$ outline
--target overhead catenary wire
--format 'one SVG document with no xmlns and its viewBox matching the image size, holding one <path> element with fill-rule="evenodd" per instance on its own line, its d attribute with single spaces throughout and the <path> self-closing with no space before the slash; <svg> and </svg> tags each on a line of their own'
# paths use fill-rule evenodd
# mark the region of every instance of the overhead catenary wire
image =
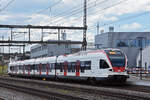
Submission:
<svg viewBox="0 0 150 100">
<path fill-rule="evenodd" d="M 68 10 L 62 12 L 58 14 L 53 16 L 53 18 L 54 18 L 64 15 L 65 16 L 69 14 L 71 14 L 76 11 L 80 11 L 79 10 L 81 11 L 83 8 L 83 4 L 82 4 L 75 6 Z M 97 0 L 90 2 L 89 3 L 90 0 L 88 2 L 88 6 L 92 4 L 97 1 Z"/>
<path fill-rule="evenodd" d="M 101 12 L 101 11 L 104 11 L 113 7 L 116 6 L 124 2 L 128 1 L 128 0 L 123 0 L 102 9 L 100 9 L 94 12 L 96 12 L 88 13 L 89 16 L 89 14 L 91 15 L 95 13 L 97 13 L 96 15 L 98 15 L 100 11 Z M 74 20 L 79 20 L 79 17 L 75 18 Z M 92 8 L 92 6 L 87 8 L 88 9 Z M 103 4 L 104 2 L 102 2 L 98 4 Z M 61 20 L 57 20 L 59 23 Z M 95 7 L 93 6 L 93 7 Z M 106 1 L 106 0 L 105 0 Z M 56 22 L 55 23 L 56 23 Z"/>
<path fill-rule="evenodd" d="M 71 13 L 62 17 L 61 15 L 61 18 L 59 18 L 55 20 L 53 20 L 53 24 L 54 23 L 62 21 L 62 18 L 67 17 L 69 17 L 75 15 L 79 13 L 82 13 L 84 11 L 81 9 L 77 10 L 72 12 L 74 13 Z M 95 7 L 95 2 L 98 0 L 94 1 L 94 5 L 93 3 L 90 3 L 89 7 L 87 7 L 87 9 L 91 9 L 91 8 Z M 108 1 L 109 0 L 104 0 L 100 2 L 97 2 L 96 6 L 97 5 L 102 4 Z M 93 5 L 92 6 L 92 4 L 93 4 Z M 83 7 L 82 6 L 82 8 L 83 8 Z"/>
<path fill-rule="evenodd" d="M 10 4 L 11 4 L 16 0 L 12 0 L 5 5 L 7 6 L 4 6 L 1 10 L 0 8 L 0 12 L 1 12 L 8 8 Z"/>
<path fill-rule="evenodd" d="M 128 20 L 142 16 L 149 14 L 150 14 L 150 12 L 144 12 L 142 13 L 138 13 L 140 14 L 133 15 L 123 18 L 120 19 L 116 21 L 110 22 L 112 23 L 107 23 L 103 25 L 99 25 L 102 27 L 108 25 L 109 25 L 123 21 Z M 89 29 L 87 30 L 90 30 L 94 28 L 96 28 L 96 26 L 94 26 Z"/>
<path fill-rule="evenodd" d="M 49 6 L 48 7 L 36 12 L 37 13 L 41 13 L 49 9 L 50 9 L 55 6 L 61 3 L 62 1 L 63 0 L 59 0 L 59 1 Z"/>
<path fill-rule="evenodd" d="M 105 10 L 112 8 L 123 3 L 124 2 L 129 1 L 127 0 L 123 0 L 121 1 L 120 1 L 107 7 L 105 7 L 94 12 L 89 13 L 87 14 L 93 15 L 94 13 L 98 13 L 94 15 L 99 15 L 104 13 Z M 75 19 L 73 20 L 75 20 L 79 19 L 77 18 Z M 100 11 L 101 13 L 99 13 Z M 102 11 L 103 11 L 103 12 L 102 12 Z"/>
</svg>

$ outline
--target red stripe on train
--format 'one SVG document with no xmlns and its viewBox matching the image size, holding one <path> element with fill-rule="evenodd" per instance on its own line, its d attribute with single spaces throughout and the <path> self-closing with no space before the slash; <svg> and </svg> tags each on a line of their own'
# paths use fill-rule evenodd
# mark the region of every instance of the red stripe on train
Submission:
<svg viewBox="0 0 150 100">
<path fill-rule="evenodd" d="M 67 67 L 68 63 L 66 62 L 64 62 L 64 76 L 67 76 L 67 69 L 68 65 Z"/>
<path fill-rule="evenodd" d="M 41 75 L 41 71 L 42 65 L 41 63 L 39 66 L 39 75 Z"/>
<path fill-rule="evenodd" d="M 124 72 L 125 71 L 125 67 L 113 67 L 114 72 Z"/>
<path fill-rule="evenodd" d="M 28 67 L 28 75 L 30 75 L 30 64 Z"/>
<path fill-rule="evenodd" d="M 80 61 L 77 61 L 76 66 L 76 76 L 80 76 Z"/>
<path fill-rule="evenodd" d="M 48 76 L 49 72 L 49 64 L 47 64 L 47 71 L 46 73 Z"/>
</svg>

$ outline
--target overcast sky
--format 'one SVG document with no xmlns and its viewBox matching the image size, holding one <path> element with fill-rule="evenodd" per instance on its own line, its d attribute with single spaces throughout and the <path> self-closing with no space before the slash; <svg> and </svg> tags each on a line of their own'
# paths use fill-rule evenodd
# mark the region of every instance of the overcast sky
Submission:
<svg viewBox="0 0 150 100">
<path fill-rule="evenodd" d="M 71 26 L 82 26 L 83 24 L 83 4 L 84 0 L 0 0 L 0 24 L 5 24 L 34 25 L 49 25 L 54 26 L 52 25 Z M 87 0 L 88 2 L 88 12 L 87 21 L 88 19 L 87 26 L 88 24 L 87 40 L 91 42 L 91 41 L 94 42 L 94 37 L 97 33 L 96 30 L 96 26 L 99 21 L 100 29 L 100 30 L 103 29 L 107 32 L 109 26 L 113 26 L 115 27 L 115 31 L 150 31 L 149 27 L 150 27 L 149 21 L 150 15 L 150 0 Z M 66 30 L 67 35 L 67 39 L 72 40 L 82 40 L 82 31 L 70 31 Z M 37 40 L 35 39 L 40 39 L 40 34 L 41 30 L 32 30 L 32 39 Z M 0 36 L 5 35 L 5 39 L 6 38 L 10 37 L 5 33 L 9 33 L 11 31 L 4 29 L 0 29 L 1 33 L 1 35 Z M 45 39 L 56 39 L 56 35 L 50 35 L 48 36 L 46 35 Z M 22 30 L 14 29 L 14 31 L 28 31 L 26 30 Z M 47 31 L 56 31 L 54 30 L 44 30 Z M 21 37 L 17 39 L 21 39 L 24 37 Z"/>
</svg>

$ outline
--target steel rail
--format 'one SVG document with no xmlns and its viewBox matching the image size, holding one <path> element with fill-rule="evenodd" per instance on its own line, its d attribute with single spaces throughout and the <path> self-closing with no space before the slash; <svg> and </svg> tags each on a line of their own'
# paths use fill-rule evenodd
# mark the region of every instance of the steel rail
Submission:
<svg viewBox="0 0 150 100">
<path fill-rule="evenodd" d="M 65 95 L 58 93 L 56 93 L 48 91 L 44 91 L 42 90 L 29 87 L 16 85 L 6 82 L 0 82 L 0 87 L 1 87 L 14 90 L 17 91 L 30 94 L 31 95 L 39 96 L 39 97 L 48 99 L 53 100 L 87 100 L 82 98 L 70 96 L 69 95 Z"/>
<path fill-rule="evenodd" d="M 33 80 L 18 79 L 14 79 L 10 78 L 9 79 L 5 78 L 0 78 L 0 79 L 4 81 L 5 80 L 9 82 L 11 81 L 24 83 L 27 84 L 38 85 L 39 87 L 42 86 L 47 86 L 51 88 L 54 88 L 66 90 L 75 91 L 79 92 L 79 91 L 83 93 L 94 94 L 92 95 L 96 94 L 101 95 L 112 97 L 114 97 L 121 98 L 127 100 L 133 100 L 142 99 L 146 100 L 150 99 L 150 93 L 141 92 L 135 91 L 131 91 L 127 90 L 110 88 L 102 87 L 97 87 L 82 85 L 74 85 L 65 83 L 64 85 L 64 83 L 50 82 L 41 81 Z"/>
</svg>

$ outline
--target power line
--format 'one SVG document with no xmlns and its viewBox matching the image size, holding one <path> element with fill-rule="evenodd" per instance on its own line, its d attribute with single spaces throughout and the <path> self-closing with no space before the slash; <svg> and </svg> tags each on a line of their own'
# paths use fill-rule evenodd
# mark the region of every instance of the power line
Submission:
<svg viewBox="0 0 150 100">
<path fill-rule="evenodd" d="M 57 5 L 61 3 L 62 1 L 63 0 L 59 0 L 59 1 L 53 4 L 48 7 L 37 12 L 35 13 L 41 13 Z"/>
<path fill-rule="evenodd" d="M 100 26 L 104 26 L 116 23 L 123 21 L 128 20 L 142 16 L 149 14 L 150 14 L 150 12 L 144 12 L 142 13 L 130 16 L 123 18 L 120 19 L 116 21 L 113 21 L 113 22 L 102 25 Z M 89 29 L 88 30 L 95 28 L 97 26 L 94 26 Z"/>
<path fill-rule="evenodd" d="M 118 5 L 126 1 L 129 1 L 127 0 L 123 0 L 121 1 L 116 3 L 111 5 L 111 6 L 106 7 L 95 12 L 90 13 L 90 14 L 94 14 L 94 13 L 103 11 L 109 9 Z M 97 26 L 94 26 L 90 27 L 90 29 L 92 29 L 96 27 Z M 95 14 L 97 15 L 105 13 L 104 12 L 100 13 Z M 89 29 L 88 28 L 88 30 L 89 30 Z"/>
<path fill-rule="evenodd" d="M 126 1 L 129 1 L 127 0 L 123 0 L 121 1 L 120 1 L 116 3 L 102 9 L 96 11 L 96 12 L 88 13 L 88 16 L 90 14 L 91 15 L 97 12 L 99 12 L 104 11 L 118 5 Z M 77 18 L 73 20 L 78 20 L 80 18 Z M 100 14 L 98 13 L 96 14 L 94 15 L 96 15 Z M 91 7 L 90 6 L 90 8 L 91 8 Z M 95 29 L 95 26 L 94 27 Z M 88 30 L 89 30 L 89 29 L 88 28 Z"/>
<path fill-rule="evenodd" d="M 129 0 L 122 0 L 122 1 L 118 2 L 117 3 L 113 4 L 110 6 L 109 7 L 106 7 L 95 12 L 92 12 L 92 13 L 88 13 L 88 16 L 89 14 L 91 15 L 97 12 L 100 12 L 118 5 L 124 2 Z M 102 4 L 104 3 L 104 1 L 101 2 L 99 3 L 97 5 Z M 88 7 L 87 9 L 89 9 L 95 6 Z M 73 20 L 78 20 L 79 18 L 77 18 Z M 99 13 L 95 15 L 98 15 Z M 60 20 L 57 20 L 57 21 L 60 21 Z M 77 14 L 78 12 L 76 13 Z M 105 0 L 106 1 L 106 0 Z M 108 1 L 108 0 L 107 1 Z M 74 14 L 73 15 L 74 15 Z M 80 16 L 81 17 L 81 16 Z"/>
<path fill-rule="evenodd" d="M 76 11 L 78 12 L 73 11 L 73 13 L 68 14 L 70 15 L 66 15 L 63 17 L 69 17 L 77 14 L 82 12 L 82 9 L 78 10 Z M 97 3 L 97 5 L 101 4 L 105 3 L 105 2 L 109 0 L 104 0 L 102 1 Z M 96 6 L 96 5 L 91 5 L 93 4 L 91 3 L 89 4 L 92 6 L 87 7 L 87 9 L 90 9 Z M 53 23 L 56 22 L 61 21 L 62 18 L 60 18 L 58 19 L 53 21 Z M 98 0 L 94 1 L 95 4 L 96 1 Z M 83 7 L 82 6 L 82 8 L 83 8 Z"/>
<path fill-rule="evenodd" d="M 10 0 L 12 1 L 8 2 L 6 6 L 1 9 L 0 8 L 0 12 L 1 12 L 9 7 L 9 5 L 13 3 L 15 0 Z"/>
<path fill-rule="evenodd" d="M 52 17 L 55 18 L 59 16 L 64 15 L 66 16 L 66 14 L 71 14 L 73 12 L 83 9 L 83 5 L 82 7 L 83 4 L 82 4 L 75 6 L 68 10 L 62 12 Z M 94 2 L 92 1 L 93 2 L 89 2 L 88 5 L 89 5 Z M 93 1 L 95 2 L 97 1 L 97 0 Z"/>
<path fill-rule="evenodd" d="M 96 13 L 98 14 L 94 14 L 97 15 L 105 13 L 100 11 L 104 11 L 111 8 L 116 6 L 124 2 L 129 1 L 127 0 L 123 0 L 121 1 L 120 1 L 116 3 L 102 9 L 100 9 L 94 12 L 90 13 L 87 14 L 93 15 L 92 14 Z M 97 13 L 97 12 L 101 12 L 101 13 Z M 74 20 L 76 20 L 75 18 Z M 95 25 L 94 27 L 96 27 Z"/>
</svg>

